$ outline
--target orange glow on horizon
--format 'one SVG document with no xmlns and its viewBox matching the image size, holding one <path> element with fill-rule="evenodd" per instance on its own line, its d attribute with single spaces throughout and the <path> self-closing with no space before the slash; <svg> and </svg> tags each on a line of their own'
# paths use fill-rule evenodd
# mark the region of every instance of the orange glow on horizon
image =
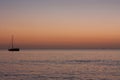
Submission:
<svg viewBox="0 0 120 80">
<path fill-rule="evenodd" d="M 2 45 L 6 45 L 3 47 L 7 47 L 7 46 L 10 41 L 10 37 L 11 35 L 15 35 L 15 40 L 18 46 L 25 47 L 30 47 L 27 45 L 34 45 L 32 48 L 35 46 L 41 46 L 47 47 L 54 46 L 60 47 L 58 46 L 67 47 L 82 47 L 82 46 L 86 47 L 95 46 L 99 47 L 100 46 L 101 48 L 107 45 L 114 46 L 112 47 L 119 48 L 120 46 L 120 19 L 119 13 L 120 14 L 119 8 L 120 6 L 116 4 L 110 3 L 109 4 L 105 2 L 106 6 L 101 6 L 105 3 L 94 3 L 99 5 L 94 5 L 91 3 L 87 4 L 89 5 L 84 5 L 78 2 L 72 6 L 69 4 L 63 5 L 65 4 L 59 3 L 61 4 L 57 3 L 56 7 L 52 5 L 38 5 L 39 3 L 36 6 L 36 1 L 31 3 L 35 4 L 31 8 L 30 4 L 23 3 L 24 1 L 18 4 L 22 4 L 18 6 L 15 5 L 17 2 L 13 5 L 13 3 L 6 3 L 5 1 L 4 5 L 0 5 L 0 11 L 2 12 L 0 15 L 1 19 L 0 20 L 0 40 L 1 38 L 0 44 Z M 16 8 L 14 8 L 10 6 L 14 6 Z M 40 4 L 43 3 L 42 1 Z M 5 5 L 8 4 L 10 5 Z M 20 6 L 23 5 L 25 6 Z M 1 45 L 0 48 L 2 47 Z"/>
</svg>

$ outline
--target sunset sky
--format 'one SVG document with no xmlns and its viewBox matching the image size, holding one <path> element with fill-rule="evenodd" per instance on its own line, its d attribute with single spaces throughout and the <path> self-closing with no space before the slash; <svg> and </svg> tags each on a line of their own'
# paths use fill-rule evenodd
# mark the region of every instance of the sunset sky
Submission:
<svg viewBox="0 0 120 80">
<path fill-rule="evenodd" d="M 120 48 L 120 0 L 0 0 L 0 48 L 6 48 L 10 47 L 11 35 L 15 35 L 15 45 L 16 47 L 25 48 L 75 48 Z"/>
</svg>

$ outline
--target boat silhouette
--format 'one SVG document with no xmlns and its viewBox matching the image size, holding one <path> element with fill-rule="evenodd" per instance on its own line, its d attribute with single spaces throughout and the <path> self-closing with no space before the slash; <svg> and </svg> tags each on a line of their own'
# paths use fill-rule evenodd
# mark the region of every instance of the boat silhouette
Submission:
<svg viewBox="0 0 120 80">
<path fill-rule="evenodd" d="M 18 48 L 14 48 L 14 36 L 12 34 L 11 39 L 11 43 L 12 41 L 11 46 L 12 47 L 7 50 L 9 51 L 20 51 L 20 49 Z"/>
</svg>

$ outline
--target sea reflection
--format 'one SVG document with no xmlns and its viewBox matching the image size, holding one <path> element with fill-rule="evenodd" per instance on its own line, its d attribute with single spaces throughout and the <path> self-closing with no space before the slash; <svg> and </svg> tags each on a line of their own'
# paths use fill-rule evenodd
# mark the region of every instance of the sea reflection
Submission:
<svg viewBox="0 0 120 80">
<path fill-rule="evenodd" d="M 0 80 L 120 80 L 120 50 L 22 50 L 24 51 L 17 52 L 11 53 L 13 52 L 4 51 L 0 51 Z"/>
</svg>

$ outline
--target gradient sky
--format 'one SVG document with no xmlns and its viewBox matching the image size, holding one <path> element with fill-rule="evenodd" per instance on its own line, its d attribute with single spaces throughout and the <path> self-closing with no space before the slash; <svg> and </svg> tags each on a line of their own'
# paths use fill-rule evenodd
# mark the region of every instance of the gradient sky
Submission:
<svg viewBox="0 0 120 80">
<path fill-rule="evenodd" d="M 0 48 L 8 48 L 10 45 L 10 38 L 13 33 L 15 37 L 15 46 L 22 48 L 120 48 L 120 0 L 0 0 Z"/>
</svg>

